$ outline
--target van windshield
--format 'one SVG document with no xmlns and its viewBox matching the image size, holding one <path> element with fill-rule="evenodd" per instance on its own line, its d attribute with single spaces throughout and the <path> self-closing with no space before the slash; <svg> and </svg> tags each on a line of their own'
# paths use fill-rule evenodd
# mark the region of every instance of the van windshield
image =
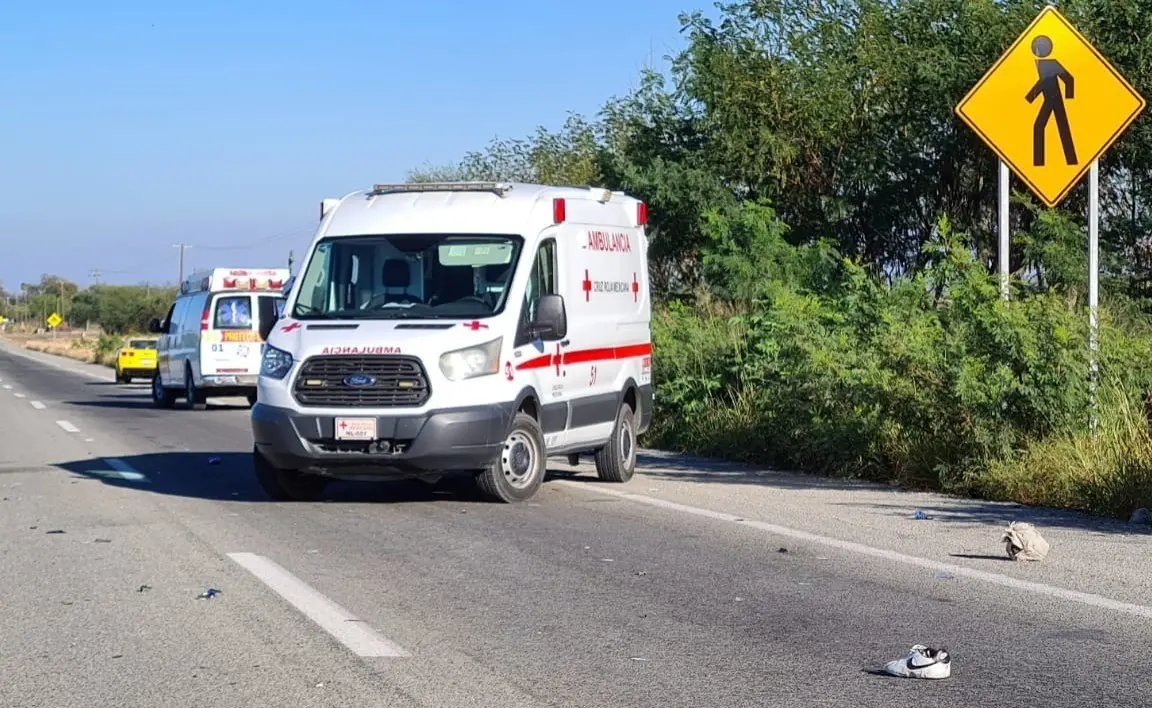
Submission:
<svg viewBox="0 0 1152 708">
<path fill-rule="evenodd" d="M 464 319 L 490 316 L 501 312 L 506 305 L 509 287 L 523 243 L 519 237 L 498 235 L 404 234 L 328 238 L 317 245 L 303 274 L 292 316 L 299 319 Z"/>
</svg>

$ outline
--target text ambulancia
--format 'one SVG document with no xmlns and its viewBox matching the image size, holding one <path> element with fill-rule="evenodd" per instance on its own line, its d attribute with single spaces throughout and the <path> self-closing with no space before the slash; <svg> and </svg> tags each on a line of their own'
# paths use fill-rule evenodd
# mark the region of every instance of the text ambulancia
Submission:
<svg viewBox="0 0 1152 708">
<path fill-rule="evenodd" d="M 449 471 L 473 474 L 484 493 L 506 503 L 532 498 L 543 481 L 547 455 L 566 454 L 573 465 L 582 453 L 593 454 L 600 479 L 624 483 L 635 473 L 637 436 L 649 427 L 652 416 L 650 308 L 645 203 L 624 194 L 600 189 L 488 183 L 385 184 L 322 203 L 320 224 L 300 275 L 290 281 L 283 319 L 267 328 L 257 399 L 251 415 L 256 475 L 266 491 L 276 499 L 299 500 L 320 498 L 329 480 L 434 479 Z"/>
</svg>

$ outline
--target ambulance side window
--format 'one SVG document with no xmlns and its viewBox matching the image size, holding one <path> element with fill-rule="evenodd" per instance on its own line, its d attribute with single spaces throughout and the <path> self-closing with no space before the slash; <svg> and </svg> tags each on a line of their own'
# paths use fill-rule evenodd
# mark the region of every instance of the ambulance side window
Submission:
<svg viewBox="0 0 1152 708">
<path fill-rule="evenodd" d="M 536 313 L 536 307 L 542 295 L 549 294 L 558 294 L 556 274 L 556 242 L 552 239 L 548 239 L 542 243 L 537 252 L 536 257 L 530 272 L 515 345 L 520 346 L 530 343 L 531 339 L 528 333 L 528 325 L 534 320 Z"/>
</svg>

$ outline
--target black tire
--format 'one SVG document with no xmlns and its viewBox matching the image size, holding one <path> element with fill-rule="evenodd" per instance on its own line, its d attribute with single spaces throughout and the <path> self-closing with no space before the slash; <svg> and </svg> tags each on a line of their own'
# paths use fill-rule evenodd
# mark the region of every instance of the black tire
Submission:
<svg viewBox="0 0 1152 708">
<path fill-rule="evenodd" d="M 118 369 L 114 369 L 114 379 L 117 384 L 120 384 L 124 383 L 124 378 Z"/>
<path fill-rule="evenodd" d="M 185 378 L 185 396 L 187 408 L 191 410 L 203 410 L 206 406 L 206 395 L 196 387 L 194 381 L 193 373 L 190 365 L 186 365 Z"/>
<path fill-rule="evenodd" d="M 529 415 L 521 412 L 516 414 L 499 456 L 493 463 L 476 475 L 476 482 L 483 494 L 495 501 L 506 503 L 522 502 L 534 496 L 542 484 L 546 473 L 547 457 L 543 433 L 537 421 Z"/>
<path fill-rule="evenodd" d="M 606 482 L 621 483 L 628 482 L 634 475 L 636 463 L 636 435 L 635 413 L 628 403 L 621 404 L 611 438 L 606 446 L 595 452 L 595 465 L 599 479 Z"/>
<path fill-rule="evenodd" d="M 157 372 L 152 381 L 152 395 L 153 403 L 157 408 L 169 409 L 173 407 L 175 402 L 176 396 L 174 392 L 167 388 L 163 387 L 160 374 Z"/>
<path fill-rule="evenodd" d="M 327 479 L 293 470 L 286 470 L 275 467 L 254 446 L 253 451 L 253 460 L 255 475 L 260 486 L 274 501 L 289 502 L 301 502 L 320 501 L 328 483 Z"/>
<path fill-rule="evenodd" d="M 247 401 L 250 406 L 254 406 L 257 402 L 258 398 L 256 393 L 252 393 L 247 396 Z"/>
</svg>

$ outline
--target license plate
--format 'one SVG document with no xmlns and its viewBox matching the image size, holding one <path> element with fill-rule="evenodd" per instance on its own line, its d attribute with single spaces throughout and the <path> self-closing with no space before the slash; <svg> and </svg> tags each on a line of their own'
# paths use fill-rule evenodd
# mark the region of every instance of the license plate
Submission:
<svg viewBox="0 0 1152 708">
<path fill-rule="evenodd" d="M 335 418 L 335 432 L 337 440 L 371 441 L 375 440 L 377 436 L 376 418 Z"/>
</svg>

